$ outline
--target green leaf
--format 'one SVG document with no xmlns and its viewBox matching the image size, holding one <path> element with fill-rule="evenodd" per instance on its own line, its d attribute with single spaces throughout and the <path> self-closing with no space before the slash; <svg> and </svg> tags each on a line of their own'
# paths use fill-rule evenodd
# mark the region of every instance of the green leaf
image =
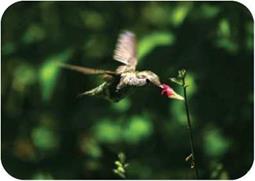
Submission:
<svg viewBox="0 0 255 181">
<path fill-rule="evenodd" d="M 213 18 L 220 12 L 220 8 L 218 6 L 207 4 L 203 4 L 201 7 L 201 11 L 200 11 L 204 18 Z"/>
<path fill-rule="evenodd" d="M 34 83 L 35 83 L 37 76 L 35 68 L 30 65 L 26 64 L 22 64 L 21 66 L 17 67 L 14 73 L 14 77 L 13 86 L 16 91 L 23 92 L 26 88 Z"/>
<path fill-rule="evenodd" d="M 137 143 L 143 139 L 147 137 L 151 134 L 153 130 L 152 128 L 152 124 L 150 120 L 146 117 L 134 116 L 127 124 L 127 125 L 123 133 L 126 141 L 132 143 Z"/>
<path fill-rule="evenodd" d="M 128 110 L 131 106 L 131 103 L 129 99 L 128 98 L 124 98 L 126 99 L 123 99 L 120 101 L 112 105 L 112 108 L 117 111 L 120 112 L 124 112 Z"/>
<path fill-rule="evenodd" d="M 69 50 L 50 57 L 45 60 L 45 62 L 40 69 L 39 74 L 40 82 L 42 89 L 42 97 L 44 101 L 48 101 L 50 98 L 52 94 L 56 83 L 60 68 L 57 63 L 60 62 L 65 62 L 69 59 L 71 55 L 71 51 Z"/>
<path fill-rule="evenodd" d="M 120 163 L 122 162 L 118 161 L 113 162 L 115 163 L 115 165 L 119 167 L 123 165 Z"/>
<path fill-rule="evenodd" d="M 118 154 L 118 157 L 121 163 L 124 163 L 126 159 L 126 157 L 124 153 L 122 152 Z"/>
<path fill-rule="evenodd" d="M 170 78 L 171 81 L 179 85 L 183 85 L 182 84 L 181 80 L 179 80 L 175 78 Z"/>
<path fill-rule="evenodd" d="M 39 149 L 43 151 L 48 151 L 52 150 L 58 146 L 58 142 L 57 135 L 52 130 L 47 127 L 43 126 L 40 126 L 36 128 L 32 131 L 32 139 L 35 146 Z"/>
<path fill-rule="evenodd" d="M 218 29 L 219 32 L 218 33 L 222 35 L 224 37 L 230 37 L 231 33 L 230 25 L 228 21 L 229 20 L 223 19 L 219 22 L 219 31 Z"/>
<path fill-rule="evenodd" d="M 204 145 L 206 153 L 210 156 L 215 157 L 219 157 L 223 155 L 223 154 L 227 152 L 230 144 L 228 140 L 223 136 L 219 130 L 215 129 L 214 129 L 207 132 L 204 141 Z"/>
<path fill-rule="evenodd" d="M 94 131 L 95 137 L 98 141 L 106 143 L 116 143 L 120 141 L 121 139 L 121 128 L 119 124 L 116 121 L 104 120 L 97 123 L 98 124 L 94 127 Z"/>
<path fill-rule="evenodd" d="M 177 26 L 181 25 L 184 20 L 187 16 L 189 12 L 192 7 L 192 3 L 190 2 L 184 2 L 186 3 L 182 3 L 177 6 L 172 12 L 171 16 L 170 17 L 170 21 L 173 25 Z"/>
<path fill-rule="evenodd" d="M 45 38 L 45 32 L 43 28 L 42 30 L 42 26 L 34 24 L 33 24 L 29 26 L 22 38 L 22 41 L 26 44 L 34 43 L 35 42 L 39 42 Z"/>
<path fill-rule="evenodd" d="M 156 32 L 145 36 L 144 38 L 139 41 L 138 50 L 138 58 L 141 59 L 152 51 L 155 47 L 160 46 L 172 45 L 174 42 L 174 35 L 170 32 Z"/>
<path fill-rule="evenodd" d="M 54 179 L 51 174 L 42 172 L 39 172 L 37 173 L 32 176 L 32 179 L 39 180 L 53 180 Z"/>
<path fill-rule="evenodd" d="M 98 158 L 102 156 L 102 151 L 98 143 L 95 139 L 91 138 L 87 138 L 89 139 L 83 139 L 81 142 L 81 148 L 83 152 L 94 158 Z"/>
</svg>

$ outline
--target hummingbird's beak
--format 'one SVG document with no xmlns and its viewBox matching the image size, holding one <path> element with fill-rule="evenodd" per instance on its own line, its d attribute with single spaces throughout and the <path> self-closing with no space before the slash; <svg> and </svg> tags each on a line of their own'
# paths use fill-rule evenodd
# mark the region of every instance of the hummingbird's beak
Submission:
<svg viewBox="0 0 255 181">
<path fill-rule="evenodd" d="M 168 98 L 180 100 L 184 100 L 184 98 L 180 95 L 175 92 L 171 87 L 166 84 L 164 84 L 160 85 L 160 86 L 162 90 L 161 93 L 162 95 L 166 95 Z"/>
</svg>

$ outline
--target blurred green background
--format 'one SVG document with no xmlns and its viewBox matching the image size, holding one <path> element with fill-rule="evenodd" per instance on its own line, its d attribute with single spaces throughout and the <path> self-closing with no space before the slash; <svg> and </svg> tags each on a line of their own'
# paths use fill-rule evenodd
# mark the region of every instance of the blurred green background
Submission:
<svg viewBox="0 0 255 181">
<path fill-rule="evenodd" d="M 188 72 L 188 92 L 190 109 L 192 118 L 197 160 L 201 178 L 214 179 L 235 179 L 244 175 L 252 165 L 253 159 L 253 19 L 246 7 L 234 2 L 67 2 L 19 2 L 8 8 L 2 18 L 1 101 L 2 105 L 1 130 L 1 155 L 2 163 L 7 172 L 16 178 L 27 179 L 113 179 L 120 178 L 112 172 L 118 153 L 122 151 L 126 154 L 129 165 L 127 172 L 127 179 L 194 179 L 194 173 L 185 159 L 190 153 L 185 111 L 183 102 L 168 99 L 160 95 L 160 90 L 153 87 L 139 88 L 132 94 L 118 103 L 112 103 L 102 99 L 91 97 L 76 98 L 78 94 L 99 84 L 99 77 L 86 76 L 54 66 L 57 61 L 98 68 L 113 69 L 119 64 L 111 59 L 119 32 L 126 29 L 136 32 L 138 43 L 139 70 L 148 69 L 157 73 L 163 81 L 171 85 L 178 93 L 182 94 L 181 89 L 169 81 L 169 77 L 176 76 L 179 69 L 184 67 Z"/>
</svg>

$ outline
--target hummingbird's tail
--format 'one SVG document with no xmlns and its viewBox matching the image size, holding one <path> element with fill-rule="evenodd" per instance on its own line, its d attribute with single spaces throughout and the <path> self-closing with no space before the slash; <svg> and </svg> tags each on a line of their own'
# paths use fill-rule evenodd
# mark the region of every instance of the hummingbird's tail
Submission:
<svg viewBox="0 0 255 181">
<path fill-rule="evenodd" d="M 108 87 L 107 82 L 105 82 L 101 84 L 95 88 L 84 92 L 78 95 L 78 97 L 85 96 L 83 95 L 92 96 L 101 96 L 105 93 L 105 89 L 107 85 Z"/>
<path fill-rule="evenodd" d="M 76 65 L 72 65 L 68 64 L 58 63 L 58 65 L 62 67 L 67 69 L 72 70 L 85 74 L 101 74 L 116 75 L 116 72 L 107 70 L 96 69 L 85 67 L 78 66 Z"/>
</svg>

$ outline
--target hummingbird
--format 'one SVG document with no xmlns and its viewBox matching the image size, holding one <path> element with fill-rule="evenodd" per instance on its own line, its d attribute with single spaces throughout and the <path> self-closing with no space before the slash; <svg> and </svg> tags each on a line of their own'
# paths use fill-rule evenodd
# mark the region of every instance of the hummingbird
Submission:
<svg viewBox="0 0 255 181">
<path fill-rule="evenodd" d="M 160 80 L 158 75 L 153 72 L 149 70 L 137 71 L 136 68 L 138 61 L 136 53 L 136 39 L 135 34 L 129 31 L 125 31 L 120 33 L 117 41 L 115 49 L 113 55 L 113 59 L 121 64 L 114 70 L 106 70 L 83 67 L 75 65 L 65 64 L 59 64 L 64 68 L 72 70 L 85 74 L 97 75 L 101 75 L 104 81 L 97 87 L 82 93 L 78 96 L 88 95 L 89 96 L 99 96 L 112 101 L 117 102 L 126 96 L 130 90 L 135 87 L 140 87 L 151 84 L 162 89 L 162 93 L 171 98 L 182 100 L 183 98 L 171 89 L 166 89 L 166 84 L 162 84 Z M 171 93 L 168 92 L 171 91 Z"/>
</svg>

